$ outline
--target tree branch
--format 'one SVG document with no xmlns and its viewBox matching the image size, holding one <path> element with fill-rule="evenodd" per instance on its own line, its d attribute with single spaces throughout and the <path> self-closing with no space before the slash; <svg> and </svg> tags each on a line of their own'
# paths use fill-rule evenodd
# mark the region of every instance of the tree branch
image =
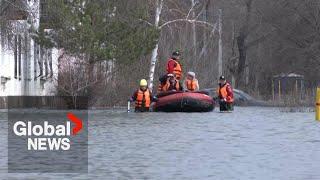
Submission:
<svg viewBox="0 0 320 180">
<path fill-rule="evenodd" d="M 185 19 L 188 19 L 192 11 L 194 11 L 194 7 L 198 4 L 196 2 L 189 10 L 189 11 Z"/>
<path fill-rule="evenodd" d="M 150 26 L 153 26 L 153 24 L 145 20 L 141 19 L 139 19 L 139 21 L 143 22 Z"/>
<path fill-rule="evenodd" d="M 264 35 L 255 40 L 252 41 L 246 44 L 247 49 L 248 48 L 252 47 L 265 40 L 274 32 L 270 32 L 270 33 Z"/>
<path fill-rule="evenodd" d="M 197 58 L 198 61 L 204 54 L 206 50 L 209 43 L 208 41 L 203 47 L 198 57 Z M 212 37 L 212 35 L 213 37 L 217 28 L 217 24 L 216 22 L 213 26 L 213 28 L 210 35 L 209 39 L 213 38 Z"/>
<path fill-rule="evenodd" d="M 213 28 L 215 26 L 210 23 L 203 21 L 196 20 L 184 19 L 176 19 L 174 20 L 168 21 L 160 26 L 159 25 L 159 29 L 162 29 L 164 27 L 174 23 L 181 22 L 191 23 L 202 24 Z"/>
</svg>

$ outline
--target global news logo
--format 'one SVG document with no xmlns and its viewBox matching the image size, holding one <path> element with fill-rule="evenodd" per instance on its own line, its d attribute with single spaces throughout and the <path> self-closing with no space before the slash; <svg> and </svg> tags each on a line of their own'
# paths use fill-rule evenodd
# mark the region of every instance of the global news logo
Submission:
<svg viewBox="0 0 320 180">
<path fill-rule="evenodd" d="M 82 120 L 70 112 L 66 115 L 67 119 L 64 123 L 60 124 L 53 125 L 48 121 L 43 121 L 41 124 L 30 121 L 25 122 L 23 121 L 18 121 L 14 123 L 13 127 L 13 131 L 16 136 L 23 137 L 27 137 L 27 150 L 30 151 L 47 151 L 45 150 L 56 151 L 61 150 L 66 151 L 70 150 L 71 146 L 70 140 L 71 136 L 76 136 L 82 130 L 83 126 Z M 71 130 L 71 121 L 74 125 Z"/>
</svg>

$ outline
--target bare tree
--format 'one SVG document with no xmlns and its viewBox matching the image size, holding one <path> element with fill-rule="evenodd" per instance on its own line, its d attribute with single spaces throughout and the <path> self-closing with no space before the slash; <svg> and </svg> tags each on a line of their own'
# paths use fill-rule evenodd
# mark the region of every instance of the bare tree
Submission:
<svg viewBox="0 0 320 180">
<path fill-rule="evenodd" d="M 159 29 L 161 35 L 161 30 L 167 27 L 169 27 L 176 24 L 177 23 L 183 22 L 184 23 L 190 23 L 193 25 L 202 25 L 207 26 L 213 29 L 215 26 L 211 23 L 205 21 L 199 20 L 198 19 L 200 13 L 201 15 L 202 11 L 198 13 L 198 14 L 196 17 L 195 15 L 193 19 L 190 19 L 190 13 L 194 11 L 193 10 L 194 6 L 191 6 L 184 18 L 181 18 L 171 19 L 167 21 L 160 25 L 159 22 L 161 17 L 161 13 L 163 10 L 163 6 L 166 1 L 164 0 L 157 0 L 156 7 L 155 19 L 155 23 L 154 24 L 155 28 Z M 152 53 L 150 69 L 149 76 L 149 88 L 151 89 L 153 88 L 154 74 L 158 54 L 159 42 L 158 42 Z M 151 25 L 153 23 L 147 23 Z M 178 10 L 181 11 L 183 10 Z"/>
</svg>

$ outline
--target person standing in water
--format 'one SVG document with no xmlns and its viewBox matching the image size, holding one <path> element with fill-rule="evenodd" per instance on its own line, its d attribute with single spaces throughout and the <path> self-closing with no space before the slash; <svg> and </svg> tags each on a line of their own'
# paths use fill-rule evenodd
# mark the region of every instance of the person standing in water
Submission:
<svg viewBox="0 0 320 180">
<path fill-rule="evenodd" d="M 224 76 L 220 76 L 219 81 L 219 86 L 217 89 L 217 99 L 219 100 L 220 110 L 222 112 L 229 111 L 233 111 L 233 103 L 234 101 L 233 90 L 231 86 L 226 80 Z"/>
<path fill-rule="evenodd" d="M 148 88 L 148 84 L 146 80 L 144 79 L 143 78 L 140 82 L 140 86 L 138 90 L 136 90 L 130 99 L 131 102 L 134 102 L 135 100 L 135 112 L 148 112 L 150 108 L 151 103 L 157 101 L 157 98 L 154 96 L 153 96 L 151 92 Z"/>
</svg>

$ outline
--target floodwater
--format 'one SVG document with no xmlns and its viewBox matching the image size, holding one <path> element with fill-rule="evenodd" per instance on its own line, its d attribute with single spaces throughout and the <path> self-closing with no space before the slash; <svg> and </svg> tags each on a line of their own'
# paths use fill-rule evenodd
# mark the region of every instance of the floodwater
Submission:
<svg viewBox="0 0 320 180">
<path fill-rule="evenodd" d="M 5 112 L 0 112 L 0 138 L 1 142 L 0 149 L 0 179 L 59 179 L 63 178 L 88 179 L 214 179 L 296 179 L 320 179 L 320 123 L 315 121 L 313 113 L 286 113 L 277 108 L 243 107 L 236 107 L 234 113 L 219 113 L 215 111 L 210 113 L 143 113 L 138 114 L 125 112 L 121 110 L 109 111 L 90 111 L 89 134 L 89 174 L 15 174 L 7 173 L 7 125 Z"/>
</svg>

